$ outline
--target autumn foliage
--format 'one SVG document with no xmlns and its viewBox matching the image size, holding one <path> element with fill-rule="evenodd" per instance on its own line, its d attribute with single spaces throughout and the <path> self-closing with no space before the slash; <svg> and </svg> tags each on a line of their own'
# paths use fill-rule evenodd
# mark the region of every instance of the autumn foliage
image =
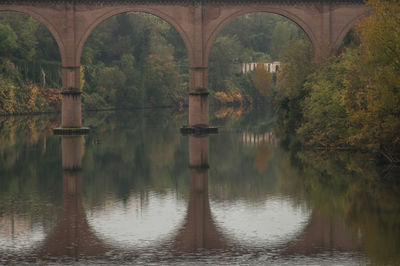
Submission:
<svg viewBox="0 0 400 266">
<path fill-rule="evenodd" d="M 59 109 L 61 105 L 61 95 L 59 89 L 47 88 L 40 88 L 34 84 L 29 84 L 23 87 L 17 86 L 11 82 L 3 79 L 2 79 L 0 75 L 0 115 L 11 114 L 33 113 L 40 112 L 44 112 L 55 111 Z"/>
<path fill-rule="evenodd" d="M 292 69 L 284 66 L 291 65 L 296 65 L 299 50 L 283 62 L 282 73 L 278 78 L 278 95 L 283 95 L 282 99 L 278 99 L 279 107 L 285 109 L 294 119 L 294 130 L 303 142 L 312 146 L 335 147 L 351 147 L 375 152 L 396 153 L 400 151 L 400 19 L 400 1 L 369 0 L 367 4 L 373 8 L 371 15 L 358 23 L 356 27 L 356 33 L 360 41 L 360 46 L 349 48 L 340 55 L 331 59 L 329 63 L 319 67 L 315 72 L 310 71 L 309 75 L 304 75 L 301 83 L 291 82 L 298 72 L 298 67 Z M 308 53 L 305 48 L 303 54 Z M 290 100 L 284 101 L 285 97 Z"/>
<path fill-rule="evenodd" d="M 245 98 L 241 92 L 237 90 L 235 90 L 231 92 L 224 92 L 222 91 L 215 93 L 214 98 L 219 104 L 224 104 L 222 105 L 231 104 L 241 104 L 245 102 Z"/>
<path fill-rule="evenodd" d="M 269 72 L 262 62 L 258 62 L 256 66 L 255 71 L 253 78 L 253 81 L 254 85 L 260 93 L 262 95 L 267 99 L 272 99 L 274 93 L 273 88 L 273 82 L 272 73 Z"/>
</svg>

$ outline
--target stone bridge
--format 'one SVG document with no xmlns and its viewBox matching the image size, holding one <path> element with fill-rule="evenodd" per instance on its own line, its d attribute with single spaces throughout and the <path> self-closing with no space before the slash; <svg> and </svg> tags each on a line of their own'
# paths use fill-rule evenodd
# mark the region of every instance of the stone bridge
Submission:
<svg viewBox="0 0 400 266">
<path fill-rule="evenodd" d="M 312 43 L 315 59 L 318 64 L 337 50 L 347 32 L 354 26 L 357 21 L 367 15 L 370 9 L 360 0 L 317 1 L 313 0 L 243 0 L 239 1 L 229 0 L 168 0 L 164 1 L 124 0 L 0 0 L 0 11 L 15 11 L 28 14 L 42 22 L 49 30 L 57 42 L 62 60 L 62 83 L 63 91 L 61 132 L 68 132 L 78 131 L 82 129 L 81 108 L 80 71 L 82 50 L 88 37 L 98 25 L 112 16 L 127 12 L 145 12 L 159 17 L 174 27 L 180 35 L 185 44 L 189 60 L 190 89 L 189 96 L 189 126 L 196 128 L 203 127 L 208 127 L 208 98 L 207 83 L 208 59 L 212 45 L 218 34 L 229 22 L 242 15 L 255 12 L 268 12 L 284 16 L 294 22 L 302 28 Z"/>
</svg>

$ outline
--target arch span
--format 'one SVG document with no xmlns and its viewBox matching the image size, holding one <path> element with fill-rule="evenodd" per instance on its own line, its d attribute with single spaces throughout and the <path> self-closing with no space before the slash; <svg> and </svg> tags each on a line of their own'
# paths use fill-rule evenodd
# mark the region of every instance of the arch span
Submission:
<svg viewBox="0 0 400 266">
<path fill-rule="evenodd" d="M 76 57 L 76 62 L 80 63 L 81 55 L 82 57 L 83 48 L 87 40 L 90 35 L 95 29 L 98 26 L 103 22 L 112 17 L 121 14 L 131 12 L 138 12 L 145 13 L 156 16 L 169 24 L 176 30 L 183 41 L 188 55 L 189 61 L 192 56 L 192 51 L 190 39 L 180 24 L 172 17 L 161 10 L 149 7 L 133 6 L 127 6 L 113 9 L 105 12 L 96 17 L 88 26 L 84 33 L 78 42 Z"/>
<path fill-rule="evenodd" d="M 317 39 L 311 27 L 303 20 L 295 14 L 287 10 L 280 8 L 272 6 L 266 6 L 264 7 L 256 7 L 244 8 L 234 11 L 223 18 L 212 30 L 206 42 L 206 48 L 205 52 L 206 56 L 206 62 L 208 62 L 209 56 L 212 46 L 218 35 L 222 30 L 226 26 L 234 20 L 239 17 L 247 14 L 256 13 L 269 13 L 279 15 L 284 17 L 295 23 L 297 25 L 303 30 L 309 39 L 312 45 L 314 53 L 315 55 L 316 45 Z"/>
<path fill-rule="evenodd" d="M 37 20 L 48 29 L 50 33 L 55 40 L 57 44 L 59 52 L 61 58 L 61 62 L 63 62 L 65 57 L 65 52 L 64 54 L 65 49 L 64 44 L 60 35 L 56 28 L 53 24 L 46 16 L 41 14 L 33 9 L 25 6 L 13 5 L 8 6 L 6 5 L 0 5 L 0 12 L 14 12 L 28 15 L 32 17 Z"/>
<path fill-rule="evenodd" d="M 341 44 L 347 33 L 360 21 L 365 18 L 369 16 L 372 10 L 366 9 L 365 11 L 357 16 L 356 16 L 349 21 L 348 22 L 341 30 L 334 42 L 333 46 L 336 48 L 340 47 Z"/>
</svg>

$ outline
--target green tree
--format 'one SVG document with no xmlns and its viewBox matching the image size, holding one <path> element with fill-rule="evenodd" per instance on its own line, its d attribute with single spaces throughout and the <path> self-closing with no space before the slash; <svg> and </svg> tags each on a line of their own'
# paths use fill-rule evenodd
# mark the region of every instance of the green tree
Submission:
<svg viewBox="0 0 400 266">
<path fill-rule="evenodd" d="M 274 59 L 278 59 L 279 56 L 284 45 L 291 39 L 300 37 L 301 33 L 302 32 L 300 28 L 292 22 L 290 21 L 280 21 L 276 23 L 276 24 L 273 31 L 271 40 L 270 45 L 270 53 L 273 57 Z"/>
<path fill-rule="evenodd" d="M 277 91 L 275 99 L 275 107 L 278 117 L 278 125 L 282 133 L 287 134 L 293 134 L 300 125 L 302 120 L 303 113 L 301 103 L 304 98 L 307 94 L 307 91 L 304 84 L 309 74 L 311 74 L 313 69 L 313 55 L 311 45 L 309 41 L 304 39 L 293 39 L 286 44 L 283 49 L 280 56 L 281 64 L 277 77 Z"/>
<path fill-rule="evenodd" d="M 209 80 L 210 88 L 216 91 L 224 91 L 229 89 L 227 86 L 227 80 L 232 76 L 235 71 L 235 64 L 240 62 L 238 57 L 243 48 L 241 45 L 237 36 L 223 36 L 218 37 L 215 42 L 211 50 L 209 66 Z"/>
<path fill-rule="evenodd" d="M 17 36 L 14 31 L 13 31 L 9 25 L 6 25 L 0 24 L 0 58 L 2 61 L 12 53 L 17 47 Z"/>
<path fill-rule="evenodd" d="M 253 76 L 253 81 L 254 85 L 260 93 L 262 95 L 269 101 L 272 101 L 274 95 L 273 84 L 273 80 L 272 75 L 264 65 L 262 62 L 258 62 L 256 66 L 254 75 Z"/>
<path fill-rule="evenodd" d="M 349 128 L 348 115 L 343 97 L 346 87 L 346 76 L 348 72 L 353 53 L 350 49 L 347 53 L 343 54 L 333 62 L 327 65 L 315 73 L 309 76 L 308 80 L 305 84 L 305 90 L 309 92 L 302 103 L 303 120 L 301 125 L 297 132 L 303 141 L 309 145 L 318 146 L 331 146 L 346 145 Z"/>
<path fill-rule="evenodd" d="M 354 145 L 367 147 L 375 151 L 382 150 L 392 152 L 400 150 L 400 138 L 398 132 L 400 132 L 400 38 L 400 18 L 399 1 L 369 0 L 368 5 L 374 8 L 372 14 L 358 25 L 358 29 L 360 33 L 361 44 L 359 48 L 359 56 L 355 56 L 352 64 L 352 68 L 349 72 L 348 81 L 348 89 L 346 95 L 346 104 L 351 117 L 350 121 L 356 130 L 349 139 L 350 143 Z"/>
</svg>

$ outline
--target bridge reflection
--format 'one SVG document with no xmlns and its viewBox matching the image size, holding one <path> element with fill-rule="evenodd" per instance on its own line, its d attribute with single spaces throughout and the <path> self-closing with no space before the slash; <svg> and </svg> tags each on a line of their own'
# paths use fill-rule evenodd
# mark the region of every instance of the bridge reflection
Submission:
<svg viewBox="0 0 400 266">
<path fill-rule="evenodd" d="M 228 246 L 228 241 L 216 224 L 211 214 L 208 190 L 209 149 L 209 136 L 189 136 L 189 157 L 190 179 L 190 195 L 186 218 L 182 227 L 174 239 L 173 244 L 174 249 L 180 251 L 195 251 L 201 249 L 222 249 Z"/>
<path fill-rule="evenodd" d="M 361 244 L 358 235 L 342 221 L 338 221 L 320 214 L 319 212 L 315 211 L 311 214 L 311 218 L 301 234 L 296 237 L 296 239 L 286 244 L 286 246 L 282 254 L 289 255 L 297 254 L 306 255 L 311 255 L 328 251 L 353 252 L 361 249 Z"/>
<path fill-rule="evenodd" d="M 63 194 L 61 214 L 54 228 L 35 251 L 36 256 L 44 259 L 57 257 L 78 260 L 92 257 L 102 259 L 107 258 L 110 253 L 123 253 L 136 254 L 141 251 L 114 246 L 103 239 L 88 223 L 82 201 L 82 161 L 83 141 L 82 137 L 62 137 Z M 209 155 L 209 136 L 189 136 L 189 165 L 190 193 L 185 218 L 180 227 L 173 236 L 162 243 L 158 243 L 159 247 L 152 248 L 167 250 L 177 256 L 183 253 L 190 253 L 205 250 L 235 250 L 235 255 L 248 253 L 253 247 L 248 243 L 241 243 L 240 237 L 231 238 L 220 224 L 216 223 L 211 210 L 208 189 Z M 272 248 L 277 249 L 280 256 L 307 255 L 319 254 L 328 251 L 343 251 L 352 252 L 360 249 L 359 239 L 355 231 L 347 227 L 344 222 L 330 219 L 316 211 L 311 214 L 306 226 L 302 226 L 294 239 L 279 244 Z M 247 230 L 255 230 L 253 227 Z"/>
<path fill-rule="evenodd" d="M 68 257 L 77 260 L 81 257 L 99 257 L 104 255 L 110 248 L 100 239 L 96 235 L 91 229 L 87 221 L 85 212 L 82 202 L 82 155 L 83 137 L 76 136 L 72 137 L 62 136 L 62 143 L 63 192 L 62 203 L 62 207 L 60 216 L 54 228 L 36 251 L 40 257 Z"/>
</svg>

